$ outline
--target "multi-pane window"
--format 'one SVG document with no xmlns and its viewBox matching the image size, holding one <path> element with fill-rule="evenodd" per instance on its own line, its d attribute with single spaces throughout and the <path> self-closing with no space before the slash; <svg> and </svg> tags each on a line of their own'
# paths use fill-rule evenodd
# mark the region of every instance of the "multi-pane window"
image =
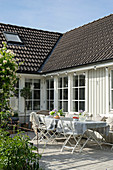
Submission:
<svg viewBox="0 0 113 170">
<path fill-rule="evenodd" d="M 15 89 L 14 96 L 18 98 L 19 98 L 19 79 L 18 77 L 16 84 L 15 85 Z"/>
<path fill-rule="evenodd" d="M 73 105 L 73 111 L 78 112 L 80 110 L 86 111 L 85 110 L 85 75 L 75 75 L 77 76 L 73 76 L 73 101 L 72 99 Z"/>
<path fill-rule="evenodd" d="M 113 70 L 111 70 L 111 86 L 110 84 L 111 88 L 111 103 L 110 101 L 111 106 L 111 110 L 113 110 Z"/>
<path fill-rule="evenodd" d="M 38 79 L 26 79 L 25 82 L 25 87 L 30 88 L 31 92 L 31 94 L 29 98 L 27 99 L 26 99 L 25 103 L 26 101 L 27 110 L 40 110 L 40 80 Z"/>
<path fill-rule="evenodd" d="M 46 106 L 47 110 L 51 110 L 54 109 L 54 79 L 49 79 L 47 80 L 46 81 Z"/>
<path fill-rule="evenodd" d="M 65 77 L 60 77 L 58 80 L 58 109 L 63 109 L 64 112 L 68 112 L 68 77 L 67 76 Z"/>
</svg>

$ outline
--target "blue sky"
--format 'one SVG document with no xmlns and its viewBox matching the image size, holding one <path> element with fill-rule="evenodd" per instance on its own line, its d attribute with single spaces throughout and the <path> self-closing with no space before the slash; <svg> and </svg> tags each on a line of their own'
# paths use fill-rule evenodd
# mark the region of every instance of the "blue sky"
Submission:
<svg viewBox="0 0 113 170">
<path fill-rule="evenodd" d="M 3 23 L 16 25 L 28 27 L 45 30 L 64 33 L 65 32 L 93 21 L 113 13 L 113 0 L 0 0 L 0 22 Z"/>
</svg>

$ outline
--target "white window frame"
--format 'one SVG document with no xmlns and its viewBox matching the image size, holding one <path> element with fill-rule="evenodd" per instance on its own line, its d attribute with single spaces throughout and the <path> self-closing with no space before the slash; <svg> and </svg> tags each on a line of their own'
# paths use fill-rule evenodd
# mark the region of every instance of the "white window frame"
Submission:
<svg viewBox="0 0 113 170">
<path fill-rule="evenodd" d="M 72 95 L 73 93 L 72 100 L 72 112 L 78 112 L 80 110 L 79 107 L 79 102 L 81 101 L 85 102 L 84 106 L 85 104 L 85 109 L 84 107 L 85 111 L 84 109 L 85 112 L 87 110 L 88 111 L 86 108 L 87 108 L 87 101 L 86 103 L 87 100 L 86 101 L 87 96 L 86 83 L 87 79 L 86 81 L 86 73 L 78 73 L 80 74 L 73 75 L 73 78 L 75 77 L 74 76 L 78 76 L 78 86 L 76 87 L 74 87 L 72 83 Z M 85 99 L 83 100 L 82 98 L 80 101 L 79 96 L 79 90 L 80 88 L 84 88 L 85 90 Z M 79 77 L 80 75 L 84 75 L 85 77 L 85 86 L 79 86 Z M 78 89 L 78 100 L 77 100 L 74 99 L 74 95 L 73 91 L 74 89 Z M 78 102 L 78 111 L 74 111 L 73 108 L 73 104 L 76 100 Z M 72 80 L 74 81 L 74 79 Z M 87 84 L 88 86 L 88 83 Z M 88 87 L 87 86 L 87 88 L 88 88 Z"/>
<path fill-rule="evenodd" d="M 37 79 L 26 78 L 25 80 L 25 84 L 27 82 L 31 82 L 29 81 L 30 79 L 32 84 L 31 87 L 32 85 L 31 89 L 32 95 L 32 99 L 27 99 L 24 101 L 31 101 L 32 105 L 31 103 L 31 110 L 26 110 L 28 111 L 32 111 L 37 109 L 34 109 L 34 103 L 35 101 L 39 101 L 40 102 L 40 106 L 39 111 L 41 107 L 41 81 L 40 79 Z M 36 90 L 40 91 L 40 99 L 35 99 L 33 98 L 35 90 Z M 39 88 L 35 88 L 34 90 L 34 86 L 35 80 L 37 81 L 38 80 L 40 81 L 40 90 Z"/>
<path fill-rule="evenodd" d="M 68 93 L 69 93 L 68 87 L 68 83 L 67 82 L 67 87 L 64 87 L 64 79 L 66 76 L 68 80 L 69 80 L 67 75 L 65 76 L 58 77 L 58 109 L 64 109 L 63 105 L 63 102 L 67 102 L 67 107 L 68 105 L 68 97 L 67 99 L 63 99 L 63 94 L 64 96 L 63 91 L 63 90 L 67 89 Z M 59 90 L 62 90 L 62 99 L 59 99 Z M 62 78 L 62 87 L 59 87 L 59 79 Z M 59 108 L 59 102 L 62 102 L 62 108 Z M 63 112 L 68 112 L 68 106 L 66 111 L 64 110 L 65 111 Z"/>
<path fill-rule="evenodd" d="M 53 110 L 54 108 L 54 96 L 53 99 L 50 99 L 50 91 L 53 90 L 53 95 L 54 93 L 54 86 L 52 89 L 50 86 L 50 81 L 53 80 L 53 86 L 54 84 L 54 78 L 50 78 L 52 79 L 46 79 L 46 108 L 47 110 L 51 110 L 50 103 L 53 102 Z M 47 91 L 49 91 L 49 99 L 47 99 Z M 47 88 L 47 81 L 49 81 L 49 88 Z M 47 102 L 49 102 L 49 108 L 47 108 Z"/>
</svg>

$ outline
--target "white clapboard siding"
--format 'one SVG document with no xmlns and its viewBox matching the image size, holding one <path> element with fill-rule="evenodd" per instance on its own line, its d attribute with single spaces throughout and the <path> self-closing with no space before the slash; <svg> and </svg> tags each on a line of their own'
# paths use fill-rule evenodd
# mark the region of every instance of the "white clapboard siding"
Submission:
<svg viewBox="0 0 113 170">
<path fill-rule="evenodd" d="M 106 112 L 106 75 L 105 68 L 102 68 L 98 69 L 94 70 L 94 69 L 89 71 L 89 113 L 92 113 L 94 117 L 95 116 L 98 114 L 105 114 Z"/>
</svg>

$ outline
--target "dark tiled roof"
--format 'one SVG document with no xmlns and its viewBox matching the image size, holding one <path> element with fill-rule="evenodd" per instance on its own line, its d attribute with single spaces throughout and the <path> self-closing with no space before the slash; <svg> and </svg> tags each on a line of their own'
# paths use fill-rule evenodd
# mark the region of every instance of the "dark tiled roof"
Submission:
<svg viewBox="0 0 113 170">
<path fill-rule="evenodd" d="M 113 14 L 108 16 L 88 24 L 70 31 L 64 34 L 57 45 L 53 52 L 42 69 L 43 72 L 49 72 L 57 70 L 65 69 L 74 67 L 87 64 L 98 62 L 106 60 L 113 59 Z"/>
<path fill-rule="evenodd" d="M 13 50 L 13 51 L 16 55 L 16 58 L 19 58 L 19 62 L 23 62 L 23 63 L 19 68 L 19 72 L 30 73 L 37 73 L 41 66 L 44 62 L 45 60 L 50 54 L 53 48 L 59 39 L 62 34 L 58 33 L 51 32 L 34 29 L 32 29 L 24 27 L 17 26 L 5 24 L 0 23 L 0 49 L 2 46 L 2 41 L 6 41 L 5 37 L 3 33 L 4 31 L 8 32 L 17 33 L 23 42 L 23 45 L 8 45 L 7 48 Z"/>
</svg>

